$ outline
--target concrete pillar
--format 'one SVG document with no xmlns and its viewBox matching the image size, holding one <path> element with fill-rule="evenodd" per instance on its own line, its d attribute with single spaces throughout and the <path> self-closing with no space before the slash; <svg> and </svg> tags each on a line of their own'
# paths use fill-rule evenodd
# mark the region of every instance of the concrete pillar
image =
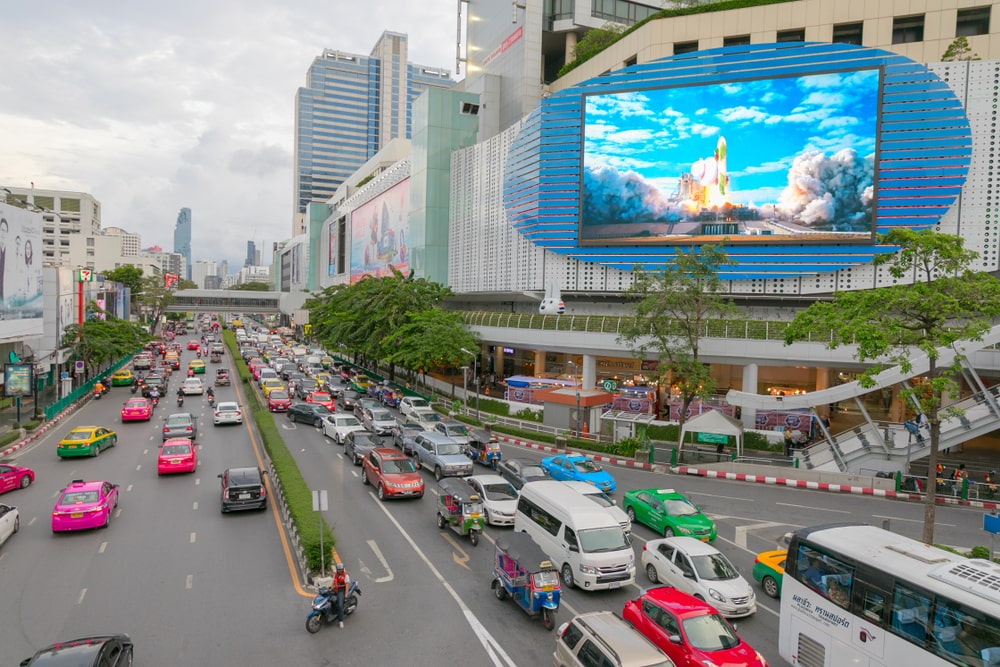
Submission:
<svg viewBox="0 0 1000 667">
<path fill-rule="evenodd" d="M 757 364 L 748 364 L 743 367 L 742 378 L 742 391 L 748 393 L 757 393 L 758 377 L 758 368 Z M 744 407 L 741 413 L 741 419 L 743 427 L 747 429 L 752 429 L 756 427 L 756 408 Z"/>
<path fill-rule="evenodd" d="M 816 392 L 831 387 L 833 383 L 831 382 L 832 370 L 824 367 L 816 367 Z M 825 416 L 829 418 L 832 411 L 830 406 L 823 407 L 819 406 L 813 406 L 817 408 L 817 412 L 821 417 Z"/>
<path fill-rule="evenodd" d="M 534 376 L 540 377 L 544 375 L 546 364 L 546 351 L 542 350 L 536 350 L 534 353 L 534 363 L 535 367 L 534 372 Z"/>
<path fill-rule="evenodd" d="M 565 62 L 571 62 L 575 57 L 575 49 L 577 42 L 577 36 L 575 32 L 570 31 L 565 34 Z"/>
<path fill-rule="evenodd" d="M 595 389 L 596 375 L 596 357 L 593 355 L 588 355 L 584 354 L 582 358 L 582 373 L 581 388 L 585 390 L 590 390 Z"/>
<path fill-rule="evenodd" d="M 498 379 L 505 377 L 504 358 L 504 354 L 502 346 L 498 345 L 495 346 L 494 361 L 494 371 L 497 375 Z"/>
</svg>

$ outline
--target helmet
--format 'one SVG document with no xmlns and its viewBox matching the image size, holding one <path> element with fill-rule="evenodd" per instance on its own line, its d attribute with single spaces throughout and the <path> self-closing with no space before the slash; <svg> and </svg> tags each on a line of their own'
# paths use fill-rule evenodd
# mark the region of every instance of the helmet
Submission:
<svg viewBox="0 0 1000 667">
<path fill-rule="evenodd" d="M 338 562 L 336 565 L 336 569 L 339 573 L 340 572 L 345 570 L 345 566 L 342 562 Z"/>
</svg>

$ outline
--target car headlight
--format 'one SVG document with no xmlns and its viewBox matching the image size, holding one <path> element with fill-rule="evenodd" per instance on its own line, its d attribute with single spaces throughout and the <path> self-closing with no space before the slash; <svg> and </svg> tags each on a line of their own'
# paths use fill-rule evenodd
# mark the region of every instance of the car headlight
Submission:
<svg viewBox="0 0 1000 667">
<path fill-rule="evenodd" d="M 674 530 L 677 534 L 681 534 L 688 535 L 692 533 L 692 530 L 683 526 L 678 525 L 674 526 Z"/>
<path fill-rule="evenodd" d="M 766 660 L 762 654 L 758 651 L 755 651 L 758 660 L 762 666 L 763 667 L 768 667 Z"/>
<path fill-rule="evenodd" d="M 720 602 L 724 603 L 728 600 L 720 593 L 717 590 L 709 588 L 709 595 L 714 599 Z"/>
<path fill-rule="evenodd" d="M 596 567 L 592 566 L 584 565 L 580 565 L 580 571 L 584 574 L 597 575 L 598 571 Z"/>
</svg>

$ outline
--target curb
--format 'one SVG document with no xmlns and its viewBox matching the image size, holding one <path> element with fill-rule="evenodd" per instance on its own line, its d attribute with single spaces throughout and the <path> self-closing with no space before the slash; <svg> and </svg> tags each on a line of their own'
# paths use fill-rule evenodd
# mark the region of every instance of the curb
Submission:
<svg viewBox="0 0 1000 667">
<path fill-rule="evenodd" d="M 924 494 L 895 491 L 856 486 L 825 483 L 777 477 L 728 472 L 680 466 L 669 469 L 676 474 L 698 476 L 717 479 L 784 486 L 794 488 L 880 497 L 898 500 L 923 502 Z M 1000 509 L 1000 503 L 996 502 L 965 500 L 948 497 L 937 497 L 938 504 L 989 509 Z"/>
<path fill-rule="evenodd" d="M 564 453 L 584 455 L 593 460 L 620 466 L 640 469 L 653 472 L 666 472 L 666 467 L 661 465 L 638 462 L 630 459 L 623 459 L 596 454 L 588 451 L 568 449 L 564 450 L 548 445 L 544 445 L 533 442 L 501 436 L 497 436 L 498 440 L 504 443 L 547 452 L 555 454 Z"/>
<path fill-rule="evenodd" d="M 0 451 L 0 458 L 5 457 L 10 455 L 38 439 L 65 417 L 73 412 L 78 408 L 82 401 L 78 401 L 69 406 L 60 413 L 33 431 L 30 435 L 13 445 L 4 450 Z"/>
</svg>

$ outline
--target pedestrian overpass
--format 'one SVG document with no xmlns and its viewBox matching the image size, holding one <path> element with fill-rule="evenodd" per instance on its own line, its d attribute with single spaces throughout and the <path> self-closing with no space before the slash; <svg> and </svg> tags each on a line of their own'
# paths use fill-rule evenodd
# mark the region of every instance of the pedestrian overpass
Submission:
<svg viewBox="0 0 1000 667">
<path fill-rule="evenodd" d="M 266 315 L 291 314 L 295 308 L 300 308 L 302 299 L 295 299 L 296 305 L 284 303 L 297 294 L 269 291 L 219 290 L 210 290 L 188 289 L 175 291 L 173 301 L 165 308 L 165 312 L 190 312 L 241 313 Z M 283 310 L 282 305 L 289 309 Z"/>
</svg>

